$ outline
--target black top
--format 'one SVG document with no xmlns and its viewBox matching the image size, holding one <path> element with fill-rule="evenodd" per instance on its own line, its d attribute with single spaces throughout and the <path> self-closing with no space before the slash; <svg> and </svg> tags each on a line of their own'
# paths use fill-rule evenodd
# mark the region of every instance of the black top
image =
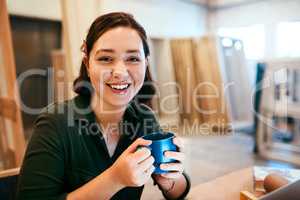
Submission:
<svg viewBox="0 0 300 200">
<path fill-rule="evenodd" d="M 127 147 L 139 137 L 157 131 L 161 131 L 160 125 L 151 109 L 144 105 L 139 105 L 132 101 L 127 108 L 120 124 L 120 138 L 114 153 L 110 158 L 101 130 L 96 121 L 95 115 L 90 108 L 90 97 L 78 96 L 73 99 L 62 103 L 56 103 L 48 106 L 46 110 L 42 112 L 35 122 L 33 133 L 32 137 L 28 145 L 20 173 L 18 190 L 17 195 L 17 200 L 61 200 L 66 199 L 67 194 L 75 190 L 94 178 L 111 166 Z M 114 200 L 133 200 L 140 199 L 143 189 L 143 187 L 128 187 L 124 188 L 115 194 L 112 198 Z"/>
</svg>

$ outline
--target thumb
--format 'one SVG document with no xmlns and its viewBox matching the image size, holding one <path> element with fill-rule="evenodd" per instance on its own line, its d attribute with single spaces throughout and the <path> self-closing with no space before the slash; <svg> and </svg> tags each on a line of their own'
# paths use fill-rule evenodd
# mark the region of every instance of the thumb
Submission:
<svg viewBox="0 0 300 200">
<path fill-rule="evenodd" d="M 146 140 L 142 138 L 139 138 L 135 140 L 125 151 L 127 153 L 134 153 L 139 146 L 148 146 L 153 142 L 150 140 Z"/>
</svg>

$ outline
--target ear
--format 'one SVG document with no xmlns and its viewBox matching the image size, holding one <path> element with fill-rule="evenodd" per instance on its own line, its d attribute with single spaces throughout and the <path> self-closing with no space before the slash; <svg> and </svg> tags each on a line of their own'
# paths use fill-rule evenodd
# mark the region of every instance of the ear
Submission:
<svg viewBox="0 0 300 200">
<path fill-rule="evenodd" d="M 87 76 L 90 77 L 89 72 L 89 65 L 88 58 L 85 56 L 82 61 L 86 68 Z"/>
<path fill-rule="evenodd" d="M 83 57 L 83 62 L 87 69 L 89 69 L 89 66 L 88 57 L 86 56 Z"/>
<path fill-rule="evenodd" d="M 87 54 L 87 45 L 85 40 L 83 40 L 83 42 L 80 48 L 80 49 L 83 54 L 83 62 L 84 64 L 87 68 L 88 70 L 89 66 L 89 58 Z"/>
</svg>

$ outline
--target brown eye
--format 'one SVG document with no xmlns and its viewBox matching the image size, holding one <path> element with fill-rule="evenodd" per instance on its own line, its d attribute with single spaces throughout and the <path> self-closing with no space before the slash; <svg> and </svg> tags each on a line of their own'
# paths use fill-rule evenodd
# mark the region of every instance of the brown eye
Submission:
<svg viewBox="0 0 300 200">
<path fill-rule="evenodd" d="M 129 57 L 127 60 L 127 61 L 132 63 L 136 63 L 140 61 L 140 58 L 135 56 L 131 56 L 133 57 Z"/>
<path fill-rule="evenodd" d="M 109 63 L 113 61 L 113 59 L 112 58 L 107 56 L 104 56 L 97 59 L 97 60 L 104 63 Z"/>
</svg>

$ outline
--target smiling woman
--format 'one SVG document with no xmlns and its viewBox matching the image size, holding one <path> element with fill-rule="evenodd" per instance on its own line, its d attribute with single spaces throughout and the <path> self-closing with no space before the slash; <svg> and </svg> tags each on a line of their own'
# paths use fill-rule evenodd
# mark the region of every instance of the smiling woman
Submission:
<svg viewBox="0 0 300 200">
<path fill-rule="evenodd" d="M 94 21 L 82 46 L 83 56 L 79 77 L 74 81 L 74 89 L 78 96 L 62 103 L 56 103 L 48 106 L 46 110 L 36 120 L 32 137 L 28 145 L 20 173 L 17 200 L 60 200 L 64 199 L 71 200 L 87 199 L 92 200 L 106 199 L 121 200 L 126 199 L 135 200 L 140 199 L 145 183 L 152 178 L 167 199 L 183 199 L 190 190 L 190 182 L 183 169 L 184 154 L 181 150 L 183 146 L 179 138 L 175 137 L 173 141 L 180 151 L 166 151 L 164 157 L 177 161 L 160 165 L 161 169 L 168 172 L 160 175 L 154 174 L 154 159 L 148 148 L 140 148 L 149 146 L 152 142 L 141 138 L 145 135 L 162 131 L 151 108 L 144 104 L 150 101 L 155 92 L 149 71 L 148 61 L 149 53 L 146 33 L 142 26 L 137 23 L 131 15 L 124 13 L 109 13 L 98 18 Z"/>
<path fill-rule="evenodd" d="M 85 61 L 85 65 L 87 69 L 88 75 L 98 97 L 103 97 L 101 100 L 104 107 L 108 108 L 112 106 L 119 106 L 123 107 L 128 104 L 130 100 L 134 97 L 143 85 L 147 63 L 148 62 L 145 56 L 141 39 L 136 31 L 130 28 L 122 27 L 118 27 L 104 33 L 95 43 L 93 48 L 89 56 Z"/>
<path fill-rule="evenodd" d="M 145 31 L 142 26 L 138 24 L 135 20 L 126 20 L 127 14 L 123 13 L 114 13 L 116 14 L 105 15 L 96 19 L 91 26 L 87 37 L 82 46 L 82 50 L 85 55 L 81 65 L 79 77 L 74 82 L 74 91 L 81 95 L 90 95 L 94 92 L 94 88 L 90 86 L 91 80 L 88 72 L 90 63 L 91 62 L 104 68 L 98 70 L 99 75 L 104 76 L 106 71 L 118 62 L 133 66 L 131 71 L 142 72 L 142 76 L 138 76 L 138 79 L 142 79 L 143 83 L 135 98 L 138 103 L 144 103 L 150 106 L 152 97 L 155 93 L 155 88 L 153 84 L 149 68 L 148 58 L 150 54 L 147 42 L 147 36 Z M 111 84 L 108 79 L 107 85 L 115 89 L 124 87 L 122 82 L 117 84 Z M 100 92 L 105 92 L 105 87 L 96 88 L 104 91 L 97 90 Z M 137 85 L 132 83 L 128 83 L 128 86 L 135 86 L 135 90 Z M 124 94 L 122 91 L 114 90 L 115 93 Z M 115 51 L 118 46 L 119 52 Z M 111 21 L 107 21 L 109 16 Z M 135 72 L 130 74 L 135 76 Z M 123 16 L 123 20 L 119 19 Z M 123 50 L 124 55 L 121 54 Z"/>
</svg>

